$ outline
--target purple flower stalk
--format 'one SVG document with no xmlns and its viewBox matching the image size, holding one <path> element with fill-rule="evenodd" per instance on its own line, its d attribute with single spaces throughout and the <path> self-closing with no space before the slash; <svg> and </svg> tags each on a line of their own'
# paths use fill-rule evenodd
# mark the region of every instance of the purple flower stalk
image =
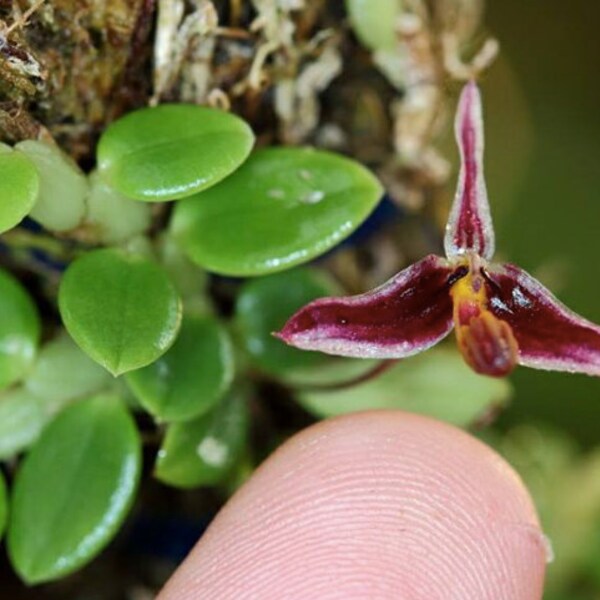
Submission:
<svg viewBox="0 0 600 600">
<path fill-rule="evenodd" d="M 600 377 L 600 327 L 569 310 L 533 277 L 515 265 L 490 263 L 494 252 L 494 234 L 483 172 L 483 125 L 480 93 L 476 84 L 470 81 L 463 90 L 456 117 L 455 129 L 462 160 L 456 195 L 446 228 L 444 245 L 446 258 L 430 255 L 400 272 L 386 283 L 372 291 L 352 297 L 318 299 L 299 310 L 276 335 L 291 346 L 343 356 L 388 359 L 404 358 L 422 352 L 442 340 L 454 327 L 459 348 L 466 362 L 478 373 L 493 376 L 506 376 L 517 364 L 542 369 L 584 373 Z"/>
</svg>

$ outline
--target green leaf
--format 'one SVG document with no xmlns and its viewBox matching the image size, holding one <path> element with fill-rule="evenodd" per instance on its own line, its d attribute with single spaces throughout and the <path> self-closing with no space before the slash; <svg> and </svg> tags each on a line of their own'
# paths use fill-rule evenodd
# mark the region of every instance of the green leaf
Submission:
<svg viewBox="0 0 600 600">
<path fill-rule="evenodd" d="M 207 273 L 191 262 L 168 233 L 164 233 L 158 240 L 158 251 L 159 259 L 179 293 L 184 301 L 189 300 L 197 301 L 205 298 L 208 278 Z"/>
<path fill-rule="evenodd" d="M 337 391 L 306 391 L 298 394 L 297 399 L 308 410 L 320 418 L 369 409 L 399 409 L 431 416 L 459 426 L 467 426 L 492 407 L 505 404 L 512 392 L 509 383 L 503 379 L 495 379 L 475 374 L 465 363 L 457 351 L 440 348 L 400 362 L 389 370 L 376 378 L 353 387 Z"/>
<path fill-rule="evenodd" d="M 40 179 L 34 164 L 25 156 L 12 150 L 9 146 L 2 144 L 0 148 L 0 171 L 2 175 L 0 179 L 0 234 L 11 229 L 30 213 L 38 197 L 40 185 Z"/>
<path fill-rule="evenodd" d="M 6 485 L 4 478 L 0 471 L 0 540 L 4 533 L 7 521 L 8 515 L 8 497 Z"/>
<path fill-rule="evenodd" d="M 397 35 L 396 30 L 398 17 L 402 8 L 403 0 L 346 0 L 345 4 L 350 18 L 350 22 L 355 33 L 361 42 L 368 48 L 372 50 L 387 50 L 393 48 L 397 43 Z"/>
<path fill-rule="evenodd" d="M 0 459 L 11 458 L 29 447 L 38 437 L 40 433 L 53 416 L 67 404 L 73 401 L 96 393 L 104 389 L 114 381 L 104 369 L 92 360 L 64 332 L 53 340 L 44 345 L 35 362 L 31 372 L 21 386 L 10 390 L 0 397 Z"/>
<path fill-rule="evenodd" d="M 182 104 L 172 105 L 166 104 L 152 108 L 145 108 L 128 114 L 109 126 L 101 138 L 97 149 L 99 170 L 111 185 L 125 195 L 138 200 L 153 201 L 162 201 L 185 197 L 214 185 L 232 172 L 242 164 L 250 152 L 254 142 L 254 136 L 249 126 L 241 119 L 229 113 L 201 106 Z"/>
<path fill-rule="evenodd" d="M 303 351 L 291 347 L 271 335 L 275 331 L 280 330 L 293 313 L 312 300 L 339 292 L 336 286 L 324 273 L 308 269 L 295 269 L 290 271 L 248 281 L 243 285 L 237 300 L 235 310 L 235 321 L 244 346 L 256 364 L 267 372 L 281 374 L 294 369 L 308 369 L 320 366 L 333 359 L 322 353 Z"/>
<path fill-rule="evenodd" d="M 24 383 L 25 389 L 43 400 L 45 411 L 50 414 L 59 410 L 67 403 L 76 399 L 92 395 L 107 387 L 111 381 L 110 375 L 103 368 L 93 361 L 78 347 L 67 333 L 63 332 L 54 339 L 43 346 L 31 374 L 27 378 Z"/>
<path fill-rule="evenodd" d="M 317 388 L 322 387 L 329 388 L 344 387 L 350 382 L 354 382 L 367 376 L 383 362 L 379 360 L 356 358 L 337 357 L 331 356 L 330 360 L 320 365 L 316 368 L 296 368 L 281 375 L 283 380 L 292 387 L 306 387 Z"/>
<path fill-rule="evenodd" d="M 0 460 L 8 459 L 13 457 L 28 447 L 37 439 L 48 419 L 41 399 L 23 388 L 16 388 L 8 391 L 0 397 Z"/>
<path fill-rule="evenodd" d="M 57 579 L 74 571 L 87 563 L 104 548 L 113 537 L 130 507 L 139 480 L 141 464 L 141 443 L 133 420 L 117 398 L 102 396 L 73 405 L 62 412 L 45 430 L 23 463 L 15 478 L 8 535 L 9 556 L 17 572 L 29 585 Z"/>
<path fill-rule="evenodd" d="M 55 231 L 64 231 L 72 229 L 80 225 L 84 215 L 86 197 L 88 193 L 88 184 L 85 175 L 71 159 L 57 147 L 51 145 L 44 142 L 33 140 L 26 140 L 16 144 L 15 148 L 28 157 L 34 164 L 40 178 L 40 185 L 39 196 L 30 216 L 45 227 Z"/>
<path fill-rule="evenodd" d="M 45 345 L 41 350 L 30 374 L 20 387 L 13 388 L 0 397 L 0 459 L 9 459 L 26 449 L 38 438 L 41 431 L 57 412 L 64 408 L 66 404 L 101 391 L 114 381 L 104 369 L 88 357 L 72 340 L 67 334 L 63 333 Z"/>
<path fill-rule="evenodd" d="M 272 148 L 256 152 L 239 170 L 219 185 L 177 204 L 172 223 L 173 234 L 193 261 L 211 271 L 227 275 L 250 276 L 280 271 L 308 261 L 330 249 L 346 237 L 367 218 L 381 197 L 381 186 L 375 177 L 365 168 L 350 159 L 329 152 L 298 148 Z"/>
<path fill-rule="evenodd" d="M 112 249 L 105 249 L 91 252 L 76 260 L 69 268 L 64 276 L 59 293 L 59 308 L 66 328 L 78 345 L 92 358 L 116 376 L 125 372 L 148 365 L 164 353 L 174 341 L 180 325 L 181 313 L 180 300 L 173 286 L 161 268 L 148 260 Z"/>
<path fill-rule="evenodd" d="M 223 398 L 211 412 L 195 420 L 169 425 L 156 463 L 155 476 L 163 482 L 176 487 L 189 488 L 205 485 L 214 485 L 222 481 L 229 473 L 243 450 L 246 440 L 249 416 L 246 396 L 238 389 Z"/>
<path fill-rule="evenodd" d="M 20 379 L 30 370 L 36 354 L 40 336 L 40 322 L 36 307 L 23 287 L 11 276 L 7 272 L 0 270 L 0 389 L 5 388 Z"/>
<path fill-rule="evenodd" d="M 152 364 L 144 368 L 127 374 L 126 381 L 142 405 L 160 421 L 178 421 L 190 419 L 206 412 L 214 406 L 228 389 L 233 379 L 233 350 L 228 335 L 224 329 L 214 318 L 186 316 L 183 321 L 180 333 L 176 341 L 169 351 Z"/>
<path fill-rule="evenodd" d="M 130 199 L 108 185 L 95 170 L 89 177 L 90 191 L 87 201 L 86 223 L 95 234 L 98 241 L 107 244 L 116 244 L 126 241 L 143 232 L 148 228 L 151 222 L 151 207 Z"/>
</svg>

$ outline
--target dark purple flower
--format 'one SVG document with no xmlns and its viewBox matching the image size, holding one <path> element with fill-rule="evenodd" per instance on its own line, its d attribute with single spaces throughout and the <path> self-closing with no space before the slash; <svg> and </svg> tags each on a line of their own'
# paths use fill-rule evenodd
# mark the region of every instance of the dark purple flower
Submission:
<svg viewBox="0 0 600 600">
<path fill-rule="evenodd" d="M 464 87 L 458 108 L 455 127 L 462 160 L 457 192 L 446 229 L 444 246 L 447 258 L 430 255 L 402 271 L 382 286 L 360 296 L 318 299 L 294 314 L 278 336 L 287 343 L 300 348 L 344 356 L 389 359 L 403 358 L 420 352 L 434 345 L 455 329 L 458 345 L 467 363 L 478 373 L 494 376 L 505 376 L 518 364 L 541 369 L 577 372 L 600 376 L 600 328 L 569 310 L 535 279 L 515 265 L 489 263 L 494 253 L 494 234 L 483 172 L 483 129 L 481 99 L 477 85 L 471 81 Z"/>
</svg>

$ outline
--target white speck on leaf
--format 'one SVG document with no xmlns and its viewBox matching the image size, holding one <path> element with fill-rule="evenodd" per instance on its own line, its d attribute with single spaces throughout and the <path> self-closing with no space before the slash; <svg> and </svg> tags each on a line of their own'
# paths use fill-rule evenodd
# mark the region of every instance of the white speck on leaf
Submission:
<svg viewBox="0 0 600 600">
<path fill-rule="evenodd" d="M 278 199 L 284 199 L 285 197 L 285 192 L 281 189 L 270 189 L 272 190 L 268 190 L 267 194 L 269 198 Z"/>
<path fill-rule="evenodd" d="M 300 197 L 300 202 L 307 204 L 316 204 L 323 200 L 325 196 L 325 192 L 318 190 L 314 190 Z"/>
<path fill-rule="evenodd" d="M 224 465 L 228 458 L 229 452 L 226 445 L 215 437 L 208 436 L 197 446 L 197 452 L 199 457 L 210 466 L 217 467 Z"/>
</svg>

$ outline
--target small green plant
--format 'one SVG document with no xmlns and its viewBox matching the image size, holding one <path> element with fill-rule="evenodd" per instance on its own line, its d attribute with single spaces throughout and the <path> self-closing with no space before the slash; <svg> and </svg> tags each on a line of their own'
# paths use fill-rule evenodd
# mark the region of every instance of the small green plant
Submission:
<svg viewBox="0 0 600 600">
<path fill-rule="evenodd" d="M 219 484 L 234 468 L 244 448 L 249 421 L 248 390 L 243 373 L 255 355 L 257 335 L 267 344 L 263 363 L 274 363 L 279 352 L 300 356 L 270 337 L 270 330 L 281 326 L 289 311 L 285 308 L 258 333 L 252 323 L 263 310 L 249 308 L 248 299 L 258 295 L 250 289 L 241 301 L 238 352 L 248 350 L 248 359 L 236 362 L 232 336 L 214 310 L 206 290 L 207 278 L 201 267 L 223 274 L 259 275 L 305 262 L 331 248 L 355 229 L 374 208 L 382 192 L 378 182 L 367 170 L 347 158 L 307 149 L 274 149 L 259 152 L 234 174 L 250 153 L 254 138 L 247 124 L 228 113 L 196 106 L 168 105 L 134 112 L 109 127 L 98 144 L 98 169 L 87 176 L 56 147 L 44 142 L 27 141 L 1 149 L 3 228 L 9 231 L 27 215 L 51 232 L 78 231 L 83 244 L 68 248 L 70 264 L 60 282 L 57 304 L 65 330 L 55 328 L 40 348 L 40 317 L 29 295 L 11 275 L 1 271 L 0 366 L 0 456 L 7 460 L 29 450 L 14 474 L 10 512 L 3 484 L 0 506 L 2 526 L 8 517 L 8 550 L 16 570 L 26 582 L 37 583 L 62 577 L 88 562 L 111 539 L 133 501 L 140 472 L 141 441 L 130 411 L 146 410 L 155 418 L 162 441 L 155 472 L 158 480 L 179 487 Z M 144 201 L 165 201 L 192 195 L 176 205 L 171 229 L 159 236 L 147 233 L 152 218 Z M 312 275 L 291 274 L 292 292 L 299 294 L 294 309 L 307 299 L 305 287 L 313 288 Z M 12 229 L 8 241 L 18 248 L 26 229 Z M 325 290 L 319 285 L 312 296 Z"/>
<path fill-rule="evenodd" d="M 0 526 L 14 570 L 29 585 L 60 579 L 89 563 L 112 540 L 135 502 L 145 456 L 152 462 L 151 476 L 162 485 L 185 489 L 210 485 L 225 497 L 293 426 L 262 437 L 270 402 L 287 406 L 298 422 L 369 408 L 399 408 L 429 414 L 464 427 L 475 425 L 508 400 L 511 390 L 507 381 L 482 377 L 468 370 L 455 349 L 439 348 L 406 364 L 330 356 L 291 347 L 274 337 L 293 313 L 322 296 L 341 295 L 356 287 L 331 267 L 339 247 L 379 206 L 385 181 L 398 197 L 442 185 L 447 165 L 429 144 L 440 119 L 448 66 L 459 56 L 453 33 L 465 31 L 456 14 L 477 25 L 476 9 L 447 1 L 435 18 L 417 20 L 401 0 L 346 0 L 349 22 L 359 41 L 352 39 L 332 2 L 306 12 L 289 3 L 256 2 L 241 16 L 231 4 L 233 27 L 220 27 L 212 2 L 184 3 L 181 22 L 170 24 L 165 3 L 159 2 L 152 97 L 135 78 L 137 54 L 131 46 L 124 57 L 108 44 L 129 34 L 137 44 L 149 32 L 126 25 L 152 22 L 148 3 L 123 3 L 128 18 L 97 40 L 74 23 L 75 34 L 48 44 L 64 61 L 85 55 L 77 41 L 94 39 L 93 78 L 79 63 L 63 69 L 66 84 L 44 79 L 44 103 L 19 97 L 23 106 L 44 115 L 34 126 L 0 110 L 0 130 L 13 145 L 0 144 L 0 239 L 8 267 L 0 272 Z M 319 95 L 340 72 L 343 35 L 352 46 L 359 75 L 349 74 L 352 94 L 336 92 L 329 100 L 328 121 L 321 119 Z M 52 12 L 40 3 L 36 28 L 50 38 L 69 29 L 67 8 Z M 25 54 L 29 61 L 14 77 L 22 93 L 36 96 L 28 77 L 37 63 L 36 53 Z M 0 69 L 18 67 L 22 40 L 15 33 L 35 16 L 33 8 L 7 40 L 15 59 Z M 386 76 L 360 80 L 371 51 L 374 65 Z M 477 70 L 461 63 L 469 78 Z M 316 26 L 319 10 L 327 19 Z M 337 109 L 345 116 L 336 126 Z"/>
<path fill-rule="evenodd" d="M 75 231 L 81 243 L 59 248 L 61 260 L 69 262 L 55 297 L 62 323 L 40 344 L 40 320 L 34 304 L 21 285 L 7 273 L 0 273 L 3 312 L 0 321 L 0 384 L 5 391 L 0 400 L 0 457 L 11 460 L 27 451 L 14 472 L 8 523 L 8 550 L 16 571 L 29 584 L 60 578 L 87 563 L 111 540 L 134 500 L 140 473 L 141 439 L 132 416 L 146 410 L 154 419 L 159 446 L 154 474 L 162 483 L 183 488 L 223 484 L 233 475 L 247 447 L 251 400 L 262 381 L 275 380 L 296 392 L 297 401 L 317 417 L 369 405 L 371 400 L 361 402 L 362 387 L 333 395 L 331 405 L 319 397 L 320 386 L 339 386 L 348 378 L 368 379 L 373 363 L 327 357 L 290 348 L 272 336 L 295 310 L 318 296 L 340 290 L 330 277 L 314 268 L 292 268 L 324 254 L 355 230 L 373 212 L 382 194 L 381 184 L 367 169 L 347 157 L 309 148 L 274 148 L 259 150 L 247 158 L 255 138 L 243 120 L 218 110 L 170 104 L 134 112 L 111 125 L 98 142 L 98 169 L 86 175 L 55 147 L 43 142 L 23 142 L 0 153 L 12 178 L 3 180 L 4 194 L 19 193 L 19 210 L 6 216 L 7 229 L 27 215 L 51 232 Z M 457 368 L 455 355 L 440 354 L 435 364 L 411 374 L 412 392 L 405 397 L 384 393 L 405 379 L 401 367 L 380 380 L 379 405 L 415 406 L 419 397 L 429 393 L 427 369 Z M 475 419 L 490 402 L 503 402 L 507 387 L 471 376 L 461 383 L 462 392 L 472 386 L 474 400 L 448 419 L 463 424 Z M 220 275 L 259 276 L 240 286 L 230 320 L 223 320 L 209 293 L 207 271 Z M 171 215 L 158 211 L 153 219 L 146 201 L 175 201 Z M 7 242 L 20 249 L 26 229 L 10 230 Z M 0 495 L 0 516 L 5 520 L 7 499 Z M 158 219 L 167 224 L 158 234 L 150 226 Z M 49 240 L 43 251 L 57 249 Z M 420 407 L 436 414 L 437 407 Z"/>
</svg>

